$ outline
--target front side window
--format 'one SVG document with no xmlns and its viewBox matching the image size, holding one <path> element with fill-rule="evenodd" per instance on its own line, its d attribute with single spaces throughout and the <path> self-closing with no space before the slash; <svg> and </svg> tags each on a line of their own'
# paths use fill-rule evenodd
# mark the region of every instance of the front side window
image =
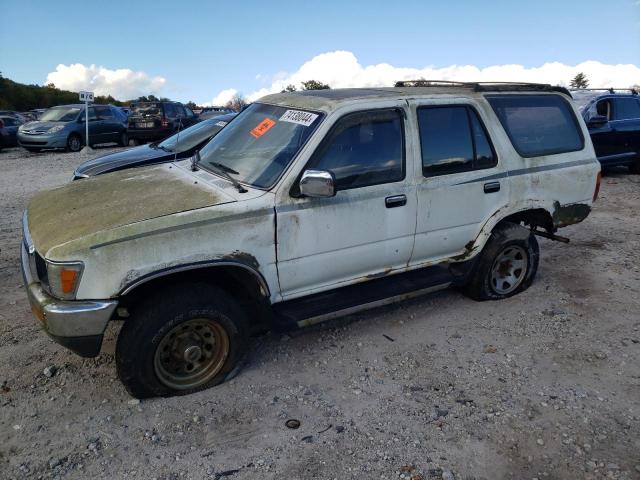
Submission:
<svg viewBox="0 0 640 480">
<path fill-rule="evenodd" d="M 640 101 L 634 98 L 615 98 L 614 101 L 614 120 L 640 119 Z"/>
<path fill-rule="evenodd" d="M 93 107 L 89 107 L 89 121 L 93 121 L 97 120 L 96 109 Z M 85 119 L 85 111 L 84 108 L 81 114 L 80 119 L 82 121 L 86 120 Z"/>
<path fill-rule="evenodd" d="M 214 174 L 221 169 L 233 176 L 239 181 L 260 188 L 270 188 L 277 180 L 321 122 L 324 114 L 303 110 L 293 109 L 281 106 L 253 103 L 226 126 L 202 149 L 200 166 Z"/>
<path fill-rule="evenodd" d="M 404 141 L 402 113 L 396 109 L 350 113 L 337 122 L 323 143 L 314 154 L 307 168 L 332 172 L 335 177 L 337 190 L 341 190 L 399 181 L 404 178 Z"/>
<path fill-rule="evenodd" d="M 449 106 L 422 107 L 418 109 L 418 119 L 422 157 L 423 173 L 426 177 L 464 172 L 476 169 L 490 168 L 496 165 L 497 159 L 482 123 L 474 109 L 462 105 Z"/>
<path fill-rule="evenodd" d="M 504 95 L 487 95 L 486 97 L 510 139 L 517 152 L 523 157 L 531 157 L 556 154 L 582 150 L 584 146 L 584 139 L 572 109 L 567 101 L 559 95 L 518 95 L 506 94 Z"/>
</svg>

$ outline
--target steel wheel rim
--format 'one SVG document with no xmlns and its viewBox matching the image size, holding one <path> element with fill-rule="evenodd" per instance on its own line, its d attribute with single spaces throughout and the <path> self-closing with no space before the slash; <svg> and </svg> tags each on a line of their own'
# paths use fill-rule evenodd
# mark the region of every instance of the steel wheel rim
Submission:
<svg viewBox="0 0 640 480">
<path fill-rule="evenodd" d="M 490 279 L 492 289 L 497 293 L 503 295 L 511 293 L 520 286 L 525 277 L 528 267 L 528 258 L 527 253 L 524 248 L 516 245 L 505 247 L 497 257 L 492 266 Z"/>
<path fill-rule="evenodd" d="M 172 329 L 161 339 L 154 356 L 154 366 L 156 374 L 161 383 L 173 389 L 180 390 L 192 389 L 205 384 L 218 374 L 228 358 L 230 341 L 227 332 L 219 322 L 213 319 L 203 318 L 197 318 L 183 322 Z"/>
</svg>

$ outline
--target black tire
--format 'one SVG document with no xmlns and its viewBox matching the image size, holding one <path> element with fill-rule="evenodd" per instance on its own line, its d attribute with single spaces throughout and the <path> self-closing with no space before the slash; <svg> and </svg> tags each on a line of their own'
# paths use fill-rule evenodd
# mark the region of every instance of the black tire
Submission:
<svg viewBox="0 0 640 480">
<path fill-rule="evenodd" d="M 233 377 L 241 367 L 246 353 L 249 336 L 245 311 L 231 296 L 219 288 L 203 283 L 181 285 L 158 292 L 135 307 L 130 318 L 126 321 L 118 337 L 116 349 L 116 364 L 119 377 L 129 393 L 136 398 L 183 395 L 209 388 Z M 211 370 L 200 384 L 176 387 L 168 385 L 163 379 L 171 375 L 162 367 L 164 359 L 175 364 L 182 362 L 185 370 L 194 366 L 186 359 L 190 346 L 185 346 L 186 341 L 192 344 L 193 340 L 180 339 L 180 335 L 198 336 L 197 332 L 188 330 L 189 325 L 200 321 L 214 324 L 226 333 L 228 341 L 225 345 L 226 354 L 218 359 L 216 370 Z M 183 378 L 198 372 L 196 367 L 195 371 L 182 373 Z M 172 348 L 176 342 L 180 342 L 181 348 Z M 218 355 L 216 344 L 212 357 Z M 204 358 L 204 347 L 201 354 L 200 361 Z M 213 341 L 198 337 L 200 341 Z M 208 351 L 212 350 L 212 342 L 208 347 Z M 182 333 L 185 327 L 188 333 Z M 208 346 L 200 344 L 198 348 Z M 174 342 L 169 349 L 169 342 Z"/>
<path fill-rule="evenodd" d="M 539 245 L 534 235 L 526 228 L 518 224 L 503 222 L 496 226 L 479 257 L 465 288 L 465 293 L 470 297 L 478 301 L 497 300 L 510 297 L 527 289 L 532 283 L 536 275 L 539 263 Z"/>
<path fill-rule="evenodd" d="M 631 174 L 640 174 L 640 159 L 637 159 L 633 164 L 629 165 L 629 170 Z"/>
<path fill-rule="evenodd" d="M 67 148 L 66 146 L 67 151 L 74 152 L 78 152 L 81 150 L 82 146 L 82 142 L 81 137 L 77 134 L 73 133 L 68 137 L 67 142 Z"/>
<path fill-rule="evenodd" d="M 125 147 L 129 145 L 129 139 L 127 134 L 126 131 L 124 131 L 120 133 L 118 144 L 123 147 Z"/>
</svg>

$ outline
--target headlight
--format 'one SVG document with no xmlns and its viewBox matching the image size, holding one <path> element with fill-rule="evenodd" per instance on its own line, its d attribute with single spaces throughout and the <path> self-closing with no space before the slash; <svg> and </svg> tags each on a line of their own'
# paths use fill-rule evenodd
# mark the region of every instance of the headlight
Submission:
<svg viewBox="0 0 640 480">
<path fill-rule="evenodd" d="M 84 266 L 82 262 L 55 262 L 46 260 L 48 282 L 51 294 L 59 299 L 68 300 L 74 299 L 78 288 L 83 271 Z"/>
<path fill-rule="evenodd" d="M 64 129 L 64 125 L 58 125 L 51 127 L 48 131 L 47 129 L 47 133 L 56 133 Z"/>
</svg>

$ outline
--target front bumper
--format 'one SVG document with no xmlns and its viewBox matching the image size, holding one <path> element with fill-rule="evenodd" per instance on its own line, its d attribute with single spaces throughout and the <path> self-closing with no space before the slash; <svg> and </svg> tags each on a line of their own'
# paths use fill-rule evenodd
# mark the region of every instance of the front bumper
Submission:
<svg viewBox="0 0 640 480">
<path fill-rule="evenodd" d="M 18 144 L 23 147 L 30 148 L 65 148 L 66 146 L 68 133 L 63 131 L 53 134 L 26 134 L 19 131 L 17 135 Z"/>
<path fill-rule="evenodd" d="M 117 306 L 117 301 L 113 300 L 101 301 L 65 301 L 54 298 L 45 291 L 37 278 L 35 263 L 35 251 L 29 239 L 27 232 L 21 246 L 21 257 L 23 278 L 32 311 L 41 324 L 46 333 L 55 341 L 83 357 L 94 357 L 99 354 L 105 329 L 109 320 Z"/>
</svg>

